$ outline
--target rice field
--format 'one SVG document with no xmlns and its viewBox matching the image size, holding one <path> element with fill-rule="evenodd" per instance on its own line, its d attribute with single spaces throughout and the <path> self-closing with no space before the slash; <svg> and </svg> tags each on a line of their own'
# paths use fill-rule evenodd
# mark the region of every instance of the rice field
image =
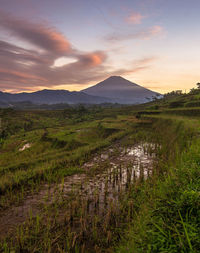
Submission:
<svg viewBox="0 0 200 253">
<path fill-rule="evenodd" d="M 85 110 L 78 108 L 53 111 L 17 111 L 6 109 L 0 111 L 1 122 L 0 159 L 0 252 L 199 252 L 199 209 L 200 211 L 199 186 L 200 170 L 198 169 L 200 158 L 198 151 L 200 146 L 199 139 L 199 120 L 197 116 L 188 118 L 187 113 L 178 115 L 163 111 L 159 114 L 142 113 L 138 118 L 138 108 L 130 107 L 120 108 L 90 108 Z"/>
</svg>

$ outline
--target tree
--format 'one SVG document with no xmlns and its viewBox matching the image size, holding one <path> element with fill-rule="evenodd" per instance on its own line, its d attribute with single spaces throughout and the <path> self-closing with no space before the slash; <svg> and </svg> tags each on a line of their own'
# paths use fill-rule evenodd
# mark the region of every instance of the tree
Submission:
<svg viewBox="0 0 200 253">
<path fill-rule="evenodd" d="M 198 89 L 200 89 L 200 83 L 199 82 L 196 84 Z"/>
<path fill-rule="evenodd" d="M 151 98 L 147 97 L 145 97 L 146 100 L 151 101 Z"/>
</svg>

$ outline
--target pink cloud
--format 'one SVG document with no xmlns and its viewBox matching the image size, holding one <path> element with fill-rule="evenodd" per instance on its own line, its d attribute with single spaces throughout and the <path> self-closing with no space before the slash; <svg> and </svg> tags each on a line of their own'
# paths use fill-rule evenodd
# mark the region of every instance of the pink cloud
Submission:
<svg viewBox="0 0 200 253">
<path fill-rule="evenodd" d="M 110 34 L 105 37 L 105 40 L 110 42 L 128 40 L 147 40 L 159 35 L 162 34 L 163 30 L 164 29 L 160 26 L 156 25 L 156 26 L 151 27 L 147 29 L 143 29 L 132 33 L 116 33 Z"/>
<path fill-rule="evenodd" d="M 127 23 L 132 24 L 141 24 L 141 22 L 144 17 L 144 15 L 143 17 L 140 13 L 136 12 L 132 12 L 125 20 Z"/>
<path fill-rule="evenodd" d="M 38 47 L 46 51 L 50 51 L 53 53 L 62 54 L 66 54 L 72 51 L 72 49 L 70 43 L 60 32 L 56 31 L 56 29 L 43 24 L 38 24 L 29 22 L 29 21 L 14 17 L 8 14 L 1 11 L 0 12 L 0 27 L 5 30 L 11 35 L 19 38 L 32 44 L 33 45 Z"/>
<path fill-rule="evenodd" d="M 153 26 L 149 31 L 149 35 L 153 35 L 152 36 L 160 34 L 163 32 L 163 28 L 161 26 L 157 25 L 155 26 Z"/>
</svg>

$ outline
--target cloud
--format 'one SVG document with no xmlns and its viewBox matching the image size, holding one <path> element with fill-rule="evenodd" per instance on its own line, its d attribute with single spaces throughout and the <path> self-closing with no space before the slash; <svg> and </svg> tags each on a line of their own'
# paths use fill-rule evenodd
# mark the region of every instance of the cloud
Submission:
<svg viewBox="0 0 200 253">
<path fill-rule="evenodd" d="M 95 67 L 102 64 L 105 60 L 106 60 L 107 56 L 104 52 L 100 51 L 97 51 L 95 52 L 83 55 L 79 55 L 79 60 L 81 64 L 84 64 L 84 66 Z"/>
<path fill-rule="evenodd" d="M 133 33 L 114 33 L 106 36 L 105 39 L 106 41 L 113 42 L 121 41 L 126 40 L 133 40 L 131 39 L 138 40 L 147 40 L 159 35 L 162 34 L 163 30 L 164 29 L 160 26 L 154 26 L 147 29 L 142 29 L 144 30 L 137 31 Z"/>
<path fill-rule="evenodd" d="M 23 45 L 23 42 L 29 42 L 31 48 L 23 48 L 7 41 L 0 40 L 0 90 L 14 90 L 18 91 L 23 90 L 35 90 L 46 87 L 47 88 L 55 87 L 60 85 L 85 84 L 92 81 L 98 81 L 117 73 L 121 75 L 128 73 L 139 71 L 147 67 L 148 63 L 146 59 L 141 59 L 140 61 L 136 61 L 129 69 L 122 69 L 114 70 L 109 67 L 111 66 L 106 66 L 107 59 L 108 57 L 106 51 L 83 52 L 73 48 L 73 47 L 69 41 L 63 34 L 48 25 L 34 23 L 11 16 L 4 13 L 0 12 L 0 30 L 12 36 L 12 41 L 19 40 Z M 59 66 L 54 65 L 55 61 L 63 57 L 75 60 L 73 62 L 69 62 L 63 65 Z"/>
<path fill-rule="evenodd" d="M 2 82 L 3 81 L 8 81 L 11 79 L 9 78 L 14 78 L 14 79 L 19 81 L 22 82 L 22 83 L 27 81 L 27 79 L 34 79 L 38 81 L 42 81 L 42 82 L 46 81 L 46 79 L 36 76 L 29 74 L 24 73 L 6 69 L 0 69 L 0 74 Z"/>
<path fill-rule="evenodd" d="M 130 24 L 141 24 L 141 22 L 144 17 L 144 15 L 143 17 L 140 13 L 136 12 L 132 12 L 128 17 L 126 17 L 125 21 Z"/>
<path fill-rule="evenodd" d="M 59 84 L 84 83 L 95 77 L 98 73 L 103 73 L 104 69 L 103 64 L 106 60 L 107 56 L 103 51 L 97 51 L 89 53 L 81 53 L 81 52 L 74 54 L 74 58 L 76 58 L 76 61 L 59 67 L 52 67 L 54 62 L 57 57 L 53 58 L 47 54 L 43 54 L 33 50 L 29 50 L 21 48 L 6 42 L 0 41 L 0 54 L 1 58 L 0 65 L 0 85 L 6 81 L 13 82 L 13 85 L 17 85 L 23 83 L 30 86 L 44 86 L 49 87 Z"/>
<path fill-rule="evenodd" d="M 66 54 L 72 51 L 71 45 L 70 44 L 68 40 L 60 33 L 54 28 L 48 26 L 43 24 L 35 24 L 28 21 L 17 18 L 10 15 L 1 11 L 0 12 L 0 27 L 2 28 L 12 35 L 19 38 L 24 40 L 37 47 L 46 51 L 51 51 L 52 53 L 61 54 Z"/>
<path fill-rule="evenodd" d="M 150 68 L 150 64 L 154 62 L 156 59 L 157 61 L 157 57 L 146 57 L 148 58 L 144 58 L 137 60 L 136 60 L 131 63 L 130 64 L 130 68 L 126 69 L 119 69 L 115 71 L 113 71 L 112 75 L 127 75 L 139 72 L 148 68 Z"/>
<path fill-rule="evenodd" d="M 150 64 L 151 63 L 158 59 L 158 57 L 148 57 L 144 58 L 134 61 L 134 64 L 139 66 L 144 65 Z"/>
<path fill-rule="evenodd" d="M 154 36 L 162 33 L 163 32 L 163 28 L 161 26 L 157 25 L 155 26 L 153 26 L 149 31 L 149 35 Z"/>
</svg>

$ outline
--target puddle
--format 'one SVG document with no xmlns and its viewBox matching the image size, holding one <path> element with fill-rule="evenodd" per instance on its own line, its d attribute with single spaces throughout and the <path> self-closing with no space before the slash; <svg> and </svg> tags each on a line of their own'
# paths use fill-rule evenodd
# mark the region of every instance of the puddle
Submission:
<svg viewBox="0 0 200 253">
<path fill-rule="evenodd" d="M 98 192 L 99 200 L 99 211 L 101 212 L 107 205 L 111 200 L 117 202 L 118 198 L 120 192 L 126 190 L 130 184 L 139 179 L 144 180 L 148 178 L 152 174 L 153 166 L 153 162 L 156 154 L 152 152 L 156 147 L 152 144 L 144 143 L 132 147 L 124 148 L 119 147 L 117 150 L 111 149 L 106 153 L 102 154 L 98 157 L 94 157 L 93 160 L 83 165 L 88 170 L 97 165 L 97 163 L 107 162 L 107 169 L 100 173 L 95 176 L 95 180 L 92 180 L 86 185 L 82 194 L 86 199 L 94 199 L 95 192 Z M 94 204 L 91 200 L 91 209 L 93 209 Z M 151 150 L 151 153 L 147 152 Z"/>
<path fill-rule="evenodd" d="M 97 201 L 94 201 L 94 196 L 98 196 L 98 206 L 99 213 L 106 212 L 106 205 L 111 201 L 117 202 L 120 192 L 126 190 L 130 184 L 139 179 L 144 180 L 152 173 L 154 157 L 155 157 L 155 144 L 141 143 L 131 147 L 124 148 L 122 147 L 113 145 L 113 147 L 101 153 L 96 155 L 88 162 L 83 165 L 83 168 L 88 172 L 92 171 L 95 167 L 97 170 L 93 176 L 88 173 L 69 176 L 59 185 L 44 185 L 42 189 L 37 193 L 26 197 L 20 206 L 11 208 L 0 213 L 0 237 L 5 236 L 8 231 L 15 230 L 16 226 L 24 222 L 29 217 L 30 211 L 33 217 L 41 212 L 41 206 L 48 205 L 59 200 L 62 194 L 62 198 L 67 199 L 72 192 L 77 192 L 76 196 L 77 196 L 86 200 L 88 207 L 88 211 L 92 213 L 96 206 Z M 104 164 L 103 169 L 102 164 Z"/>
</svg>

